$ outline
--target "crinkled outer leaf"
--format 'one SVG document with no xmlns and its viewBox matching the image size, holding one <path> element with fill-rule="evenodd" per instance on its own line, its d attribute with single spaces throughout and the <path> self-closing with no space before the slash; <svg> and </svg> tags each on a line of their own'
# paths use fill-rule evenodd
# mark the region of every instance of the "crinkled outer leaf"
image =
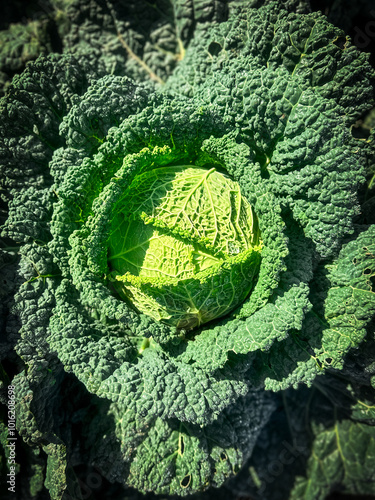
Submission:
<svg viewBox="0 0 375 500">
<path fill-rule="evenodd" d="M 53 151 L 63 144 L 58 132 L 60 122 L 78 95 L 86 90 L 93 73 L 88 67 L 82 68 L 72 56 L 57 56 L 40 57 L 38 61 L 29 66 L 20 76 L 16 76 L 6 98 L 0 104 L 2 120 L 0 125 L 1 149 L 1 179 L 2 196 L 9 198 L 9 189 L 16 189 L 25 188 L 30 185 L 37 185 L 42 186 L 50 182 L 48 163 L 52 156 Z"/>
<path fill-rule="evenodd" d="M 137 81 L 149 80 L 161 84 L 166 80 L 184 54 L 198 26 L 206 27 L 211 24 L 223 21 L 227 18 L 227 2 L 223 0 L 212 2 L 208 0 L 158 0 L 152 4 L 146 1 L 92 0 L 85 2 L 78 0 L 71 5 L 67 12 L 70 22 L 70 31 L 63 39 L 64 51 L 74 54 L 79 60 L 86 59 L 103 74 L 112 74 L 129 76 Z"/>
<path fill-rule="evenodd" d="M 57 51 L 61 51 L 61 37 L 68 32 L 69 23 L 66 13 L 66 8 L 73 0 L 47 0 L 42 4 L 35 1 L 30 1 L 23 5 L 20 1 L 10 5 L 6 5 L 2 11 L 0 38 L 0 93 L 1 97 L 8 89 L 14 76 L 24 71 L 28 62 L 36 60 L 39 55 Z"/>
<path fill-rule="evenodd" d="M 218 488 L 226 478 L 237 473 L 245 457 L 249 455 L 254 445 L 254 427 L 262 424 L 262 419 L 274 409 L 274 403 L 270 398 L 258 397 L 262 393 L 250 392 L 246 397 L 238 399 L 237 403 L 226 408 L 215 422 L 203 427 L 172 420 L 154 419 L 149 413 L 146 424 L 136 416 L 131 408 L 122 407 L 117 404 L 111 406 L 106 419 L 115 423 L 115 431 L 118 441 L 114 443 L 112 439 L 103 439 L 103 433 L 107 434 L 106 429 L 100 429 L 102 435 L 98 436 L 97 422 L 88 422 L 88 434 L 90 440 L 96 440 L 103 456 L 104 464 L 99 460 L 98 465 L 104 468 L 112 479 L 119 480 L 122 474 L 127 475 L 127 482 L 141 491 L 157 491 L 163 494 L 176 494 L 184 497 L 191 491 L 202 491 L 208 483 Z M 115 463 L 108 462 L 108 455 Z M 122 463 L 118 461 L 120 456 L 123 460 Z"/>
<path fill-rule="evenodd" d="M 357 126 L 355 132 L 359 139 L 362 147 L 366 152 L 366 184 L 365 188 L 361 190 L 360 194 L 361 210 L 361 221 L 365 224 L 375 224 L 375 141 L 375 108 L 372 108 L 357 123 Z"/>
<path fill-rule="evenodd" d="M 370 427 L 364 424 L 349 421 L 337 422 L 334 427 L 327 430 L 323 426 L 319 426 L 315 429 L 316 437 L 313 450 L 313 457 L 308 464 L 309 479 L 298 479 L 290 499 L 314 499 L 319 498 L 324 499 L 334 483 L 340 483 L 344 489 L 351 493 L 364 494 L 373 494 L 375 478 L 373 473 L 375 460 L 375 432 L 374 427 Z"/>
<path fill-rule="evenodd" d="M 27 23 L 29 24 L 19 23 L 10 24 L 8 29 L 0 31 L 0 65 L 3 83 L 1 90 L 2 96 L 6 87 L 6 80 L 11 78 L 15 73 L 19 73 L 23 71 L 27 62 L 36 59 L 41 54 L 52 52 L 52 47 L 50 35 L 51 29 L 51 22 L 50 23 L 47 18 L 38 20 L 32 20 Z"/>
<path fill-rule="evenodd" d="M 298 477 L 291 493 L 291 499 L 324 499 L 332 489 L 332 485 L 337 484 L 342 491 L 359 494 L 375 494 L 375 419 L 374 391 L 372 391 L 372 402 L 367 400 L 354 400 L 350 408 L 352 412 L 351 418 L 343 419 L 339 416 L 340 409 L 337 405 L 337 396 L 334 400 L 333 424 L 329 426 L 318 421 L 314 422 L 312 426 L 314 437 L 314 441 L 310 457 L 307 463 L 307 477 Z M 324 395 L 330 397 L 329 389 Z M 325 392 L 326 388 L 320 389 Z"/>
<path fill-rule="evenodd" d="M 345 356 L 351 348 L 358 346 L 366 335 L 366 328 L 375 312 L 375 296 L 373 282 L 375 271 L 375 226 L 370 226 L 343 246 L 338 258 L 329 264 L 319 266 L 315 272 L 311 287 L 310 298 L 313 308 L 306 316 L 300 332 L 293 332 L 292 336 L 279 344 L 275 344 L 268 353 L 260 357 L 253 366 L 252 376 L 257 377 L 264 369 L 266 388 L 273 390 L 279 390 L 287 387 L 291 383 L 296 386 L 299 381 L 312 382 L 317 375 L 323 373 L 325 368 L 331 367 L 342 370 Z"/>
</svg>

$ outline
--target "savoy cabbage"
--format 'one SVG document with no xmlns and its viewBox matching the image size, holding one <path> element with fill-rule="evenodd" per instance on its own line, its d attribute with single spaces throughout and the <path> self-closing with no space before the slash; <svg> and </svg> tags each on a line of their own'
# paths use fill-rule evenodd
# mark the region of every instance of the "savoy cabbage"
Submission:
<svg viewBox="0 0 375 500">
<path fill-rule="evenodd" d="M 306 1 L 159 1 L 153 4 L 115 0 L 93 0 L 69 5 L 70 28 L 63 39 L 64 54 L 42 55 L 15 78 L 0 102 L 0 132 L 1 204 L 6 214 L 2 228 L 2 333 L 3 385 L 15 386 L 17 429 L 29 466 L 18 473 L 25 476 L 23 498 L 35 498 L 47 488 L 52 499 L 81 498 L 75 474 L 81 464 L 93 466 L 105 480 L 161 495 L 209 495 L 209 488 L 222 487 L 216 495 L 250 495 L 264 499 L 324 499 L 334 488 L 354 493 L 375 493 L 375 405 L 374 329 L 375 223 L 362 215 L 361 197 L 374 153 L 372 129 L 367 138 L 357 137 L 352 128 L 374 107 L 375 73 L 367 59 L 323 14 L 310 12 Z M 6 419 L 1 429 L 2 443 L 7 443 Z"/>
</svg>

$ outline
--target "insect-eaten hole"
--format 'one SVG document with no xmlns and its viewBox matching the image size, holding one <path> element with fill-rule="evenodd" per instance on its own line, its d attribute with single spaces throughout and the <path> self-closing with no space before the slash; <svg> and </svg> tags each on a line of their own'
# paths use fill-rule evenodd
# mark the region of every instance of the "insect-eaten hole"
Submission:
<svg viewBox="0 0 375 500">
<path fill-rule="evenodd" d="M 225 452 L 221 452 L 220 457 L 222 461 L 228 460 L 226 459 L 228 458 Z"/>
<path fill-rule="evenodd" d="M 341 49 L 342 51 L 345 47 L 345 45 L 347 41 L 345 36 L 340 36 L 332 43 Z"/>
<path fill-rule="evenodd" d="M 371 269 L 367 268 L 366 268 L 363 273 L 365 275 L 367 275 L 371 274 Z"/>
<path fill-rule="evenodd" d="M 191 481 L 191 476 L 192 475 L 188 474 L 181 480 L 180 484 L 182 488 L 187 488 L 189 485 Z"/>
<path fill-rule="evenodd" d="M 208 48 L 208 52 L 213 56 L 216 56 L 221 52 L 222 48 L 220 44 L 216 42 L 211 42 Z"/>
</svg>

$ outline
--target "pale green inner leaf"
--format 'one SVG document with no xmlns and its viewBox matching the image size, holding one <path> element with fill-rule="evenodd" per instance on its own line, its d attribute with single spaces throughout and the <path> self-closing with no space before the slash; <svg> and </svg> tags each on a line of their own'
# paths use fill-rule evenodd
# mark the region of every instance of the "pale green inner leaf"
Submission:
<svg viewBox="0 0 375 500">
<path fill-rule="evenodd" d="M 178 318 L 178 324 L 185 324 L 188 316 L 198 318 L 198 324 L 217 316 L 214 310 L 220 315 L 238 304 L 250 290 L 254 272 L 243 276 L 246 262 L 259 262 L 248 254 L 253 249 L 259 252 L 259 232 L 256 218 L 249 203 L 241 195 L 239 185 L 231 179 L 214 168 L 208 169 L 187 165 L 154 168 L 136 177 L 124 193 L 115 210 L 109 242 L 109 265 L 120 285 L 119 293 L 132 301 L 138 309 L 158 319 Z M 242 263 L 237 262 L 234 275 L 228 266 L 224 272 L 220 265 L 243 254 L 247 254 Z M 220 290 L 223 286 L 229 290 L 223 296 L 233 298 L 226 304 L 220 304 L 220 297 L 211 298 L 215 287 Z M 214 274 L 207 279 L 206 272 Z M 195 321 L 189 319 L 188 323 L 192 325 Z M 198 283 L 190 282 L 197 277 Z M 221 274 L 216 281 L 215 274 Z"/>
<path fill-rule="evenodd" d="M 257 229 L 250 204 L 241 195 L 238 184 L 214 169 L 209 170 L 190 166 L 173 166 L 155 169 L 140 176 L 134 181 L 121 200 L 122 211 L 116 215 L 112 225 L 115 228 L 110 239 L 110 265 L 121 274 L 128 272 L 137 276 L 165 276 L 183 279 L 224 260 L 227 256 L 236 255 L 257 243 Z"/>
</svg>

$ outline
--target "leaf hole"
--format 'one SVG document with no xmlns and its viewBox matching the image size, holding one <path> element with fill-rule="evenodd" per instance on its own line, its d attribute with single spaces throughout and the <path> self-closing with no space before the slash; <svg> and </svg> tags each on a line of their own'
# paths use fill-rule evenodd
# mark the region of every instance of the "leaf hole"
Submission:
<svg viewBox="0 0 375 500">
<path fill-rule="evenodd" d="M 228 459 L 228 458 L 226 454 L 227 453 L 222 452 L 220 455 L 221 460 L 224 461 Z"/>
<path fill-rule="evenodd" d="M 352 264 L 356 264 L 357 263 L 357 259 L 355 257 L 352 262 L 354 263 Z"/>
<path fill-rule="evenodd" d="M 187 475 L 181 480 L 180 484 L 182 488 L 187 488 L 189 485 L 191 481 L 191 475 L 189 475 L 191 474 Z"/>
<path fill-rule="evenodd" d="M 367 275 L 371 274 L 371 270 L 368 268 L 366 268 L 363 273 L 365 275 Z"/>
<path fill-rule="evenodd" d="M 326 362 L 327 364 L 331 364 L 332 362 L 332 358 L 326 358 Z"/>
<path fill-rule="evenodd" d="M 332 43 L 342 50 L 345 48 L 346 41 L 346 37 L 342 36 L 340 36 Z"/>
<path fill-rule="evenodd" d="M 221 52 L 222 48 L 220 44 L 216 42 L 211 42 L 208 48 L 208 52 L 213 56 L 216 56 Z"/>
</svg>

